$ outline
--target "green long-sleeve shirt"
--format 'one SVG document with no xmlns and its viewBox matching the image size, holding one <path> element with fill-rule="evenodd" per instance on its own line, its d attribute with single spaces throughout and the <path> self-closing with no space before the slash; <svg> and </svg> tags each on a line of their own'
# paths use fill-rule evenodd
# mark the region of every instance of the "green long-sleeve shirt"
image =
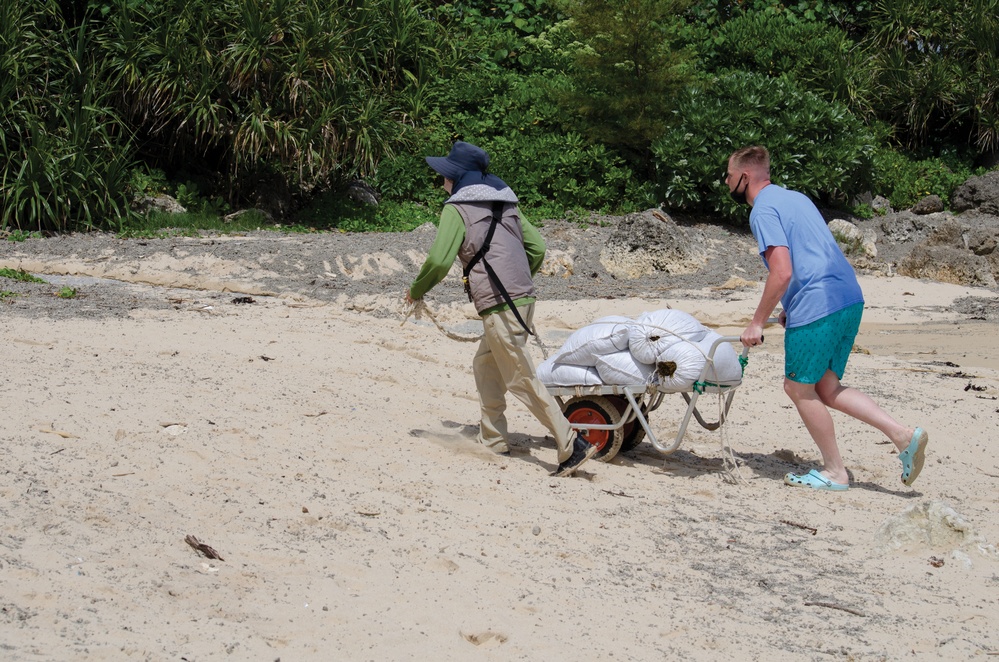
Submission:
<svg viewBox="0 0 999 662">
<path fill-rule="evenodd" d="M 446 277 L 458 254 L 465 237 L 465 226 L 460 214 L 453 205 L 445 205 L 441 215 L 435 240 L 419 273 L 411 285 L 409 293 L 410 297 L 415 300 L 421 299 L 426 293 Z M 521 215 L 521 226 L 525 249 L 532 278 L 541 267 L 544 260 L 546 245 L 539 231 Z M 510 307 L 504 303 L 482 311 L 482 315 L 506 310 Z M 525 297 L 514 300 L 515 305 L 526 305 L 535 301 L 534 297 Z"/>
</svg>

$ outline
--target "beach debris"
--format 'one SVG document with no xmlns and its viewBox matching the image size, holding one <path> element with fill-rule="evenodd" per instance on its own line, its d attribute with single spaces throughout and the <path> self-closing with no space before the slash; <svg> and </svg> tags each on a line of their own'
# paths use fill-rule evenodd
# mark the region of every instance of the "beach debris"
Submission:
<svg viewBox="0 0 999 662">
<path fill-rule="evenodd" d="M 858 610 L 834 603 L 812 601 L 803 603 L 806 606 L 815 606 L 839 610 L 862 617 L 867 617 L 864 613 Z"/>
<path fill-rule="evenodd" d="M 536 536 L 540 535 L 541 531 L 541 530 L 540 526 L 535 525 L 532 529 L 532 533 L 535 537 Z"/>
<path fill-rule="evenodd" d="M 236 297 L 232 299 L 232 303 L 238 305 L 253 304 L 257 302 L 251 297 L 246 296 Z"/>
<path fill-rule="evenodd" d="M 461 632 L 461 636 L 468 642 L 480 647 L 482 646 L 489 647 L 500 645 L 504 643 L 508 640 L 508 636 L 489 630 L 478 633 L 469 633 Z"/>
<path fill-rule="evenodd" d="M 626 494 L 622 491 L 617 492 L 613 492 L 609 490 L 601 490 L 604 492 L 612 496 L 630 498 L 635 498 L 631 495 Z"/>
<path fill-rule="evenodd" d="M 958 371 L 950 373 L 944 373 L 943 376 L 947 377 L 963 379 L 972 379 L 976 377 L 976 375 L 969 374 L 962 371 Z"/>
<path fill-rule="evenodd" d="M 969 381 L 967 385 L 963 388 L 966 392 L 970 390 L 978 392 L 982 392 L 988 389 L 986 388 L 988 387 L 976 385 Z"/>
<path fill-rule="evenodd" d="M 817 534 L 817 528 L 801 524 L 789 520 L 785 520 L 781 519 L 780 522 L 787 525 L 801 529 L 809 531 L 813 536 Z"/>
<path fill-rule="evenodd" d="M 194 549 L 208 558 L 221 561 L 225 561 L 217 551 L 208 545 L 199 541 L 194 535 L 187 535 L 185 538 L 185 542 Z"/>
<path fill-rule="evenodd" d="M 308 413 L 304 414 L 306 417 L 319 417 L 327 414 L 328 412 L 324 410 L 317 413 L 312 414 Z"/>
<path fill-rule="evenodd" d="M 262 360 L 266 362 L 275 360 L 275 358 L 273 357 L 269 357 L 265 355 L 261 355 L 258 357 Z"/>
<path fill-rule="evenodd" d="M 161 422 L 159 427 L 163 428 L 162 432 L 175 436 L 186 433 L 188 428 L 186 423 L 165 422 Z"/>
<path fill-rule="evenodd" d="M 38 431 L 43 433 L 50 434 L 54 434 L 62 438 L 67 439 L 75 439 L 79 437 L 69 432 L 64 431 L 50 428 L 39 428 Z"/>
<path fill-rule="evenodd" d="M 940 558 L 935 556 L 931 556 L 928 561 L 931 566 L 937 568 L 941 567 L 945 564 L 944 560 Z"/>
</svg>

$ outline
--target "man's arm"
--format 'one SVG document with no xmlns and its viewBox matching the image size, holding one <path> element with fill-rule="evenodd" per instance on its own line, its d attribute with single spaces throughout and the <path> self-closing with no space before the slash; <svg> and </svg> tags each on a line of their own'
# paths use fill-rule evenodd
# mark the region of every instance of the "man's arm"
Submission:
<svg viewBox="0 0 999 662">
<path fill-rule="evenodd" d="M 752 320 L 741 335 L 741 340 L 744 346 L 755 346 L 762 342 L 764 325 L 780 301 L 790 282 L 792 274 L 792 265 L 789 250 L 786 246 L 768 246 L 764 254 L 769 271 L 761 298 Z"/>
<path fill-rule="evenodd" d="M 411 303 L 422 298 L 427 292 L 444 279 L 454 263 L 465 236 L 465 230 L 464 223 L 458 211 L 451 205 L 445 205 L 441 215 L 435 240 L 419 273 L 411 285 L 406 295 L 407 302 Z"/>
<path fill-rule="evenodd" d="M 530 272 L 532 277 L 539 271 L 543 263 L 546 252 L 546 245 L 543 238 L 537 228 L 527 221 L 521 213 L 521 226 L 524 243 L 525 252 L 527 256 L 530 268 Z"/>
</svg>

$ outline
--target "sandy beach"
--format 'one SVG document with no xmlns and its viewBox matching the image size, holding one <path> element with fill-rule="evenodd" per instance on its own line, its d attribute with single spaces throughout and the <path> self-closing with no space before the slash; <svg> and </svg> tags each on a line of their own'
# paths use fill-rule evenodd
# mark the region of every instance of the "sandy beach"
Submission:
<svg viewBox="0 0 999 662">
<path fill-rule="evenodd" d="M 862 276 L 868 312 L 844 381 L 869 393 L 901 421 L 930 431 L 926 468 L 912 489 L 901 484 L 898 456 L 880 433 L 842 415 L 833 414 L 853 485 L 846 493 L 822 493 L 785 487 L 782 475 L 816 465 L 820 457 L 782 388 L 782 329 L 768 329 L 764 346 L 754 350 L 725 427 L 714 433 L 692 424 L 679 450 L 665 457 L 647 443 L 606 463 L 589 462 L 574 479 L 550 478 L 556 463 L 554 443 L 520 403 L 510 400 L 511 457 L 495 456 L 474 442 L 479 409 L 470 368 L 476 344 L 449 340 L 427 319 L 403 322 L 398 291 L 318 298 L 254 295 L 252 305 L 235 305 L 233 293 L 134 286 L 136 304 L 124 315 L 59 318 L 5 311 L 0 320 L 5 412 L 0 422 L 4 463 L 0 479 L 0 657 L 9 660 L 409 660 L 691 660 L 795 658 L 861 660 L 981 659 L 999 653 L 998 455 L 992 444 L 999 426 L 999 363 L 994 352 L 999 324 L 955 313 L 953 303 L 964 296 L 995 300 L 997 292 L 903 277 Z M 763 284 L 755 281 L 736 289 L 673 289 L 663 298 L 541 300 L 534 319 L 546 348 L 557 348 L 570 332 L 604 315 L 678 307 L 725 334 L 738 334 L 755 307 Z M 467 304 L 431 303 L 444 327 L 474 335 L 476 318 Z M 658 435 L 674 435 L 684 402 L 673 394 L 649 418 Z M 184 540 L 191 535 L 222 558 L 209 559 Z M 726 445 L 740 466 L 725 470 Z M 707 414 L 719 406 L 705 395 Z"/>
</svg>

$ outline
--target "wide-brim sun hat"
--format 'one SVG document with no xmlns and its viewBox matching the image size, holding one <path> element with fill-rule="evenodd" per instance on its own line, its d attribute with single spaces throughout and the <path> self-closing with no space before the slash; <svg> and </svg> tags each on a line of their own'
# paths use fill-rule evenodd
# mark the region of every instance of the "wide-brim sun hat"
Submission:
<svg viewBox="0 0 999 662">
<path fill-rule="evenodd" d="M 484 172 L 488 166 L 490 160 L 488 154 L 480 148 L 467 142 L 456 141 L 447 157 L 431 156 L 425 157 L 426 162 L 436 172 L 448 179 L 457 180 L 465 173 L 469 171 L 475 171 Z"/>
</svg>

